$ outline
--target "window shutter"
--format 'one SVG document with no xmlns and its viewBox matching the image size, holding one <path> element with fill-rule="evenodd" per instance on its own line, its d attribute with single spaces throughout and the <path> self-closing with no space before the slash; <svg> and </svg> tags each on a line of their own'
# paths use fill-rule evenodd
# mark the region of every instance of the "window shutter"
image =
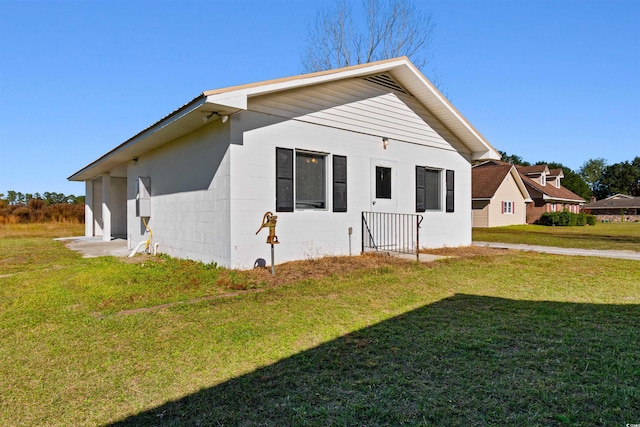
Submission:
<svg viewBox="0 0 640 427">
<path fill-rule="evenodd" d="M 416 166 L 416 212 L 425 212 L 426 208 L 425 203 L 425 171 L 424 167 Z"/>
<path fill-rule="evenodd" d="M 452 170 L 446 170 L 446 212 L 454 212 L 454 181 L 455 172 Z"/>
<path fill-rule="evenodd" d="M 512 202 L 512 213 L 515 214 L 515 202 Z"/>
<path fill-rule="evenodd" d="M 501 213 L 504 214 L 505 210 L 505 203 L 503 200 L 501 203 Z"/>
<path fill-rule="evenodd" d="M 337 156 L 333 155 L 333 212 L 347 212 L 347 158 L 344 156 Z"/>
<path fill-rule="evenodd" d="M 276 211 L 281 212 L 293 212 L 294 208 L 293 185 L 293 166 L 294 154 L 292 149 L 276 148 Z"/>
</svg>

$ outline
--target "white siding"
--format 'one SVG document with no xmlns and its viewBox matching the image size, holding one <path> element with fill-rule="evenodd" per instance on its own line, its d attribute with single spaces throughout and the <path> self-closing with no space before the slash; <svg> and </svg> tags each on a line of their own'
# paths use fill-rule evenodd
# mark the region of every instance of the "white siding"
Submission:
<svg viewBox="0 0 640 427">
<path fill-rule="evenodd" d="M 148 223 L 153 233 L 153 242 L 159 244 L 158 251 L 172 256 L 228 265 L 230 247 L 229 212 L 229 127 L 218 122 L 140 156 L 137 162 L 130 162 L 128 166 L 128 231 L 131 249 L 148 238 L 141 218 L 136 217 L 135 196 L 135 182 L 138 176 L 150 177 L 151 193 L 151 215 Z"/>
<path fill-rule="evenodd" d="M 339 128 L 369 135 L 383 136 L 393 139 L 450 150 L 455 149 L 462 152 L 468 152 L 453 135 L 410 95 L 394 91 L 361 79 L 350 79 L 344 81 L 336 82 L 254 98 L 249 101 L 249 109 L 285 118 L 290 118 L 320 125 Z"/>
<path fill-rule="evenodd" d="M 131 248 L 147 239 L 141 220 L 135 216 L 135 179 L 139 176 L 149 176 L 151 189 L 151 218 L 149 224 L 161 252 L 174 256 L 201 260 L 235 268 L 252 268 L 258 258 L 269 261 L 270 247 L 266 242 L 267 230 L 255 235 L 267 210 L 278 214 L 277 234 L 281 243 L 276 246 L 276 262 L 330 255 L 345 255 L 349 253 L 349 227 L 353 227 L 352 248 L 354 254 L 359 254 L 361 245 L 361 212 L 372 209 L 372 158 L 394 163 L 394 186 L 393 211 L 400 213 L 415 213 L 415 165 L 455 171 L 455 213 L 445 213 L 444 172 L 442 178 L 442 211 L 424 213 L 420 241 L 422 247 L 461 246 L 471 244 L 471 179 L 470 154 L 458 151 L 459 143 L 409 95 L 394 93 L 369 82 L 354 80 L 313 88 L 265 96 L 250 102 L 249 110 L 232 115 L 226 125 L 218 122 L 143 155 L 128 164 L 128 230 Z M 327 152 L 327 209 L 286 212 L 275 212 L 275 147 Z M 348 211 L 343 213 L 332 212 L 331 155 L 347 156 Z M 387 149 L 383 148 L 382 135 L 390 139 Z"/>
<path fill-rule="evenodd" d="M 420 241 L 422 247 L 459 246 L 471 244 L 471 220 L 470 199 L 471 169 L 468 159 L 454 151 L 392 140 L 385 151 L 380 137 L 304 122 L 287 120 L 254 112 L 244 112 L 233 117 L 232 140 L 239 140 L 242 134 L 242 144 L 231 144 L 231 230 L 232 266 L 242 268 L 251 268 L 259 257 L 269 261 L 270 246 L 265 243 L 267 232 L 255 235 L 265 212 L 272 211 L 278 215 L 277 234 L 281 243 L 276 246 L 276 262 L 330 255 L 347 255 L 349 250 L 349 227 L 353 228 L 352 242 L 353 254 L 359 254 L 361 242 L 361 212 L 372 208 L 371 190 L 372 186 L 371 159 L 376 158 L 395 162 L 396 213 L 415 213 L 415 165 L 456 170 L 455 213 L 444 213 L 444 175 L 442 185 L 442 212 L 424 212 Z M 327 158 L 327 209 L 289 212 L 275 212 L 275 147 L 319 151 L 347 157 L 348 209 L 346 213 L 332 213 L 331 176 L 331 158 Z"/>
</svg>

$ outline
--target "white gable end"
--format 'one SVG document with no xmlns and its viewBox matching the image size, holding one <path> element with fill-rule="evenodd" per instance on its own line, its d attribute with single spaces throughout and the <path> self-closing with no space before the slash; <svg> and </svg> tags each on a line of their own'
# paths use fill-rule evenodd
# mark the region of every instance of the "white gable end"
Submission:
<svg viewBox="0 0 640 427">
<path fill-rule="evenodd" d="M 470 154 L 468 149 L 438 121 L 411 95 L 393 90 L 360 78 L 329 83 L 252 98 L 247 109 L 275 116 L 334 128 L 338 128 L 366 135 L 375 136 Z"/>
</svg>

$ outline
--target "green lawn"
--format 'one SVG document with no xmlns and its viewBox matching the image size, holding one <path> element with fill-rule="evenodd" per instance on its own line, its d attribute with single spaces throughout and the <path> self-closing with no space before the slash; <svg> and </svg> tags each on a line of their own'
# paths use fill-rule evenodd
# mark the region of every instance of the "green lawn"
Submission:
<svg viewBox="0 0 640 427">
<path fill-rule="evenodd" d="M 536 225 L 523 225 L 489 228 L 473 228 L 473 241 L 481 241 L 523 244 L 592 249 L 607 249 L 640 251 L 640 223 L 636 222 L 598 223 L 594 226 L 572 227 L 556 227 Z"/>
<path fill-rule="evenodd" d="M 273 425 L 525 425 L 618 426 L 640 422 L 640 270 L 638 261 L 558 256 L 476 248 L 477 253 L 426 265 L 374 257 L 366 270 L 342 258 L 279 266 L 275 283 L 252 272 L 231 272 L 198 263 L 161 258 L 132 263 L 110 258 L 84 259 L 47 237 L 3 237 L 0 242 L 0 425 L 40 426 L 97 425 Z"/>
</svg>

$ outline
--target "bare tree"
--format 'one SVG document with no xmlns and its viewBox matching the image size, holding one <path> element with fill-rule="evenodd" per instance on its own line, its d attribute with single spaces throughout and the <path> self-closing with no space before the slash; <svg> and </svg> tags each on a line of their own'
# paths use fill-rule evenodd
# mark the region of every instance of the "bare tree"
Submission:
<svg viewBox="0 0 640 427">
<path fill-rule="evenodd" d="M 363 0 L 363 16 L 354 18 L 351 3 L 345 0 L 336 0 L 332 6 L 325 7 L 318 11 L 314 21 L 308 27 L 307 47 L 302 56 L 303 71 L 311 72 L 343 67 L 402 56 L 407 56 L 418 68 L 422 68 L 432 59 L 429 50 L 435 28 L 429 13 L 419 10 L 408 0 Z"/>
</svg>

